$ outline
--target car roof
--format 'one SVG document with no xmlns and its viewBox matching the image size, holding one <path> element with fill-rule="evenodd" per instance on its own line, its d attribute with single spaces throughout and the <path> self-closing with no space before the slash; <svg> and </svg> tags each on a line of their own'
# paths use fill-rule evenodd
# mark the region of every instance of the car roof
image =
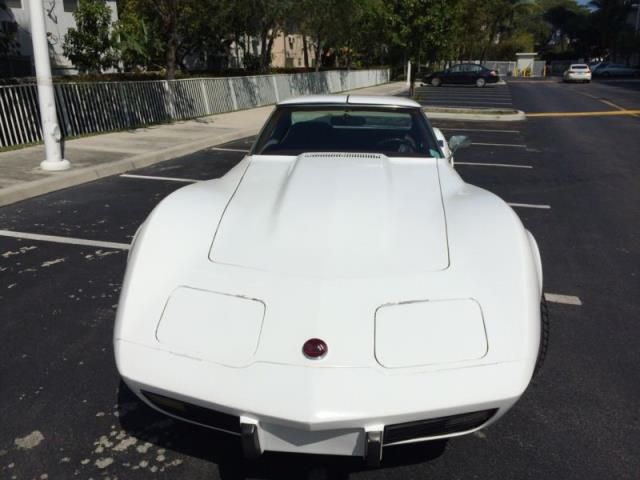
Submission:
<svg viewBox="0 0 640 480">
<path fill-rule="evenodd" d="M 588 69 L 588 65 L 581 63 L 574 63 L 576 64 L 572 64 L 571 63 L 570 68 L 577 67 L 587 67 Z"/>
<path fill-rule="evenodd" d="M 295 97 L 279 102 L 278 105 L 325 105 L 329 104 L 334 105 L 368 105 L 397 107 L 404 107 L 421 108 L 420 104 L 410 99 L 396 96 L 338 95 L 309 95 L 307 96 Z"/>
</svg>

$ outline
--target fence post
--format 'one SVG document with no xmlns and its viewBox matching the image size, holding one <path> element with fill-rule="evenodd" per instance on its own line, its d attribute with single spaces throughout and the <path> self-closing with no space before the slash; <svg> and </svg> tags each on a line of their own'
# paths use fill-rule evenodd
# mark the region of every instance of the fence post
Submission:
<svg viewBox="0 0 640 480">
<path fill-rule="evenodd" d="M 275 95 L 275 96 L 276 103 L 279 103 L 280 99 L 278 89 L 278 87 L 275 75 L 272 75 L 272 79 Z"/>
<path fill-rule="evenodd" d="M 206 79 L 199 79 L 198 81 L 200 82 L 202 94 L 204 98 L 205 106 L 207 115 L 211 115 L 212 113 L 210 110 L 208 97 L 207 94 L 205 83 Z"/>
<path fill-rule="evenodd" d="M 163 80 L 163 84 L 166 95 L 165 96 L 165 104 L 168 108 L 168 112 L 171 120 L 174 121 L 176 120 L 176 112 L 173 91 L 170 87 L 168 80 Z"/>
<path fill-rule="evenodd" d="M 238 110 L 238 105 L 235 91 L 234 86 L 232 80 L 232 78 L 228 78 L 228 82 L 230 90 L 233 108 L 233 110 Z"/>
</svg>

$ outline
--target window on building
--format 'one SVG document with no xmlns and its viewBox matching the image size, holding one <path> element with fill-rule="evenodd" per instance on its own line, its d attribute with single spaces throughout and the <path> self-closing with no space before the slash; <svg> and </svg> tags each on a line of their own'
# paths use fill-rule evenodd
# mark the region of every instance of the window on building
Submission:
<svg viewBox="0 0 640 480">
<path fill-rule="evenodd" d="M 22 0 L 6 0 L 6 3 L 7 7 L 15 9 L 21 9 L 22 7 Z"/>
<path fill-rule="evenodd" d="M 63 8 L 65 12 L 74 12 L 77 8 L 78 4 L 78 0 L 63 0 Z"/>
</svg>

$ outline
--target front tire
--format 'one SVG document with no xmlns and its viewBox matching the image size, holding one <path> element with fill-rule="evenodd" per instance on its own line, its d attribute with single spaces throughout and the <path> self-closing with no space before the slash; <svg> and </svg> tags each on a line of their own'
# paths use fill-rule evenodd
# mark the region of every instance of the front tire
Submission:
<svg viewBox="0 0 640 480">
<path fill-rule="evenodd" d="M 435 87 L 437 87 L 441 86 L 442 82 L 440 78 L 436 77 L 435 77 L 431 79 L 431 85 Z"/>
<path fill-rule="evenodd" d="M 540 305 L 541 315 L 541 326 L 539 350 L 532 378 L 535 378 L 539 375 L 545 360 L 548 348 L 550 333 L 550 323 L 547 302 L 543 295 Z"/>
<path fill-rule="evenodd" d="M 475 83 L 478 88 L 481 88 L 485 86 L 486 84 L 486 80 L 483 78 L 478 78 Z"/>
</svg>

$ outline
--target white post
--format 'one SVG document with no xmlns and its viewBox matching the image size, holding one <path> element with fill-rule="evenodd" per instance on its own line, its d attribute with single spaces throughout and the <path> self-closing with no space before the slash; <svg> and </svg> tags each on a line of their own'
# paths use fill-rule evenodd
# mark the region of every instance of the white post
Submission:
<svg viewBox="0 0 640 480">
<path fill-rule="evenodd" d="M 407 66 L 407 76 L 406 85 L 409 86 L 410 86 L 411 82 L 411 61 L 408 61 Z"/>
<path fill-rule="evenodd" d="M 45 22 L 43 0 L 29 0 L 32 39 L 38 91 L 38 95 L 42 127 L 42 131 L 46 155 L 46 159 L 39 164 L 43 170 L 56 171 L 70 169 L 70 164 L 68 160 L 62 158 L 60 145 L 61 133 L 57 120 L 55 100 L 52 79 Z"/>
</svg>

